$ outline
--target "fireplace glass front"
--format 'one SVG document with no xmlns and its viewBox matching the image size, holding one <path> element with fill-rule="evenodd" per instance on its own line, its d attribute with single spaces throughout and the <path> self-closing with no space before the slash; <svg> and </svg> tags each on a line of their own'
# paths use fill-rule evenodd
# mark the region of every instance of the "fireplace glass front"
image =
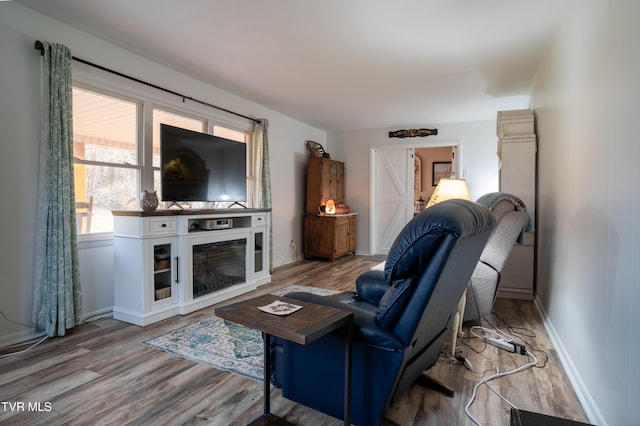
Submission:
<svg viewBox="0 0 640 426">
<path fill-rule="evenodd" d="M 236 284 L 245 282 L 246 245 L 247 239 L 240 239 L 195 245 L 192 247 L 193 273 L 193 297 L 195 298 Z"/>
</svg>

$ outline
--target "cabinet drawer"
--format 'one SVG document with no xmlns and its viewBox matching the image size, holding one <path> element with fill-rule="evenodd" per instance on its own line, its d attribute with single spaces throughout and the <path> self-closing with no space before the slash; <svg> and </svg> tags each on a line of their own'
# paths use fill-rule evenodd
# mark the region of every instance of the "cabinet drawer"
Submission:
<svg viewBox="0 0 640 426">
<path fill-rule="evenodd" d="M 162 235 L 176 232 L 176 218 L 174 217 L 166 218 L 168 217 L 160 217 L 156 218 L 148 218 L 144 219 L 147 225 L 143 227 L 146 235 Z"/>
<path fill-rule="evenodd" d="M 261 226 L 267 226 L 268 224 L 268 220 L 267 215 L 268 214 L 265 213 L 261 214 L 255 214 L 253 218 L 254 221 L 253 225 L 254 227 Z"/>
</svg>

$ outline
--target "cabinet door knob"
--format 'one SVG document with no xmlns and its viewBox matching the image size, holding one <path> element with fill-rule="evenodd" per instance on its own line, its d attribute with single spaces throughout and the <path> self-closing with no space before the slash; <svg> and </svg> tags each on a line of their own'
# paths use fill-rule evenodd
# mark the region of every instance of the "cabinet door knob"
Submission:
<svg viewBox="0 0 640 426">
<path fill-rule="evenodd" d="M 167 224 L 165 223 L 164 222 L 161 226 L 161 227 L 166 228 Z"/>
</svg>

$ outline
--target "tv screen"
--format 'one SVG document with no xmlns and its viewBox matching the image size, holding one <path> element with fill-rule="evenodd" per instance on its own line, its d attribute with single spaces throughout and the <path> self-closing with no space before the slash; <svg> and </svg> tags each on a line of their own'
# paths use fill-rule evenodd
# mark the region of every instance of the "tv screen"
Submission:
<svg viewBox="0 0 640 426">
<path fill-rule="evenodd" d="M 224 138 L 167 125 L 161 124 L 160 138 L 161 152 L 161 190 L 162 200 L 175 202 L 186 201 L 235 202 L 243 202 L 247 200 L 246 159 L 246 144 Z"/>
</svg>

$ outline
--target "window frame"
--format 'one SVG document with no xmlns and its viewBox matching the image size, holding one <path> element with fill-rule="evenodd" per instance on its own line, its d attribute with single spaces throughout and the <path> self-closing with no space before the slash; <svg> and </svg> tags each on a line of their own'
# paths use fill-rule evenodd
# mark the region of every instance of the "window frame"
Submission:
<svg viewBox="0 0 640 426">
<path fill-rule="evenodd" d="M 248 119 L 229 117 L 222 111 L 218 111 L 210 107 L 186 100 L 171 94 L 116 76 L 108 74 L 92 67 L 74 62 L 72 87 L 136 104 L 136 154 L 137 164 L 110 163 L 91 160 L 74 159 L 74 164 L 125 168 L 138 170 L 136 181 L 136 204 L 140 201 L 139 196 L 145 190 L 154 191 L 154 172 L 160 170 L 160 166 L 153 166 L 153 110 L 157 109 L 169 113 L 183 116 L 203 122 L 203 132 L 213 134 L 214 126 L 219 126 L 246 134 L 247 164 L 252 164 L 252 143 L 253 123 Z M 94 241 L 112 238 L 113 232 L 78 234 L 79 241 Z"/>
</svg>

